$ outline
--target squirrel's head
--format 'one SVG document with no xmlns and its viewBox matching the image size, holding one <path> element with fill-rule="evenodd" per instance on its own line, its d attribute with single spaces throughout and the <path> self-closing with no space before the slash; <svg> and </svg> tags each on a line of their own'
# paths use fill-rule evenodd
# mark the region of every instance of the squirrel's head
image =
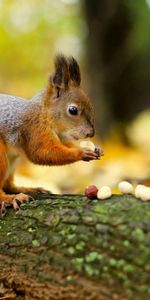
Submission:
<svg viewBox="0 0 150 300">
<path fill-rule="evenodd" d="M 50 77 L 49 83 L 48 87 L 46 91 L 44 105 L 50 118 L 54 120 L 55 128 L 56 133 L 64 140 L 75 140 L 94 136 L 94 113 L 92 104 L 89 98 L 83 90 L 80 85 L 81 81 L 81 75 L 79 66 L 76 60 L 72 57 L 67 58 L 62 55 L 57 55 L 55 59 L 55 71 Z"/>
</svg>

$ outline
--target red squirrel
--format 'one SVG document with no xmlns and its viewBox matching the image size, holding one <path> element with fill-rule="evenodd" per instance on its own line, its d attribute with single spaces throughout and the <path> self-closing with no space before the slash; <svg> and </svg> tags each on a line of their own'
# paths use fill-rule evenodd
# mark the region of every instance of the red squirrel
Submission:
<svg viewBox="0 0 150 300">
<path fill-rule="evenodd" d="M 50 77 L 47 87 L 40 93 L 29 100 L 24 99 L 14 96 L 4 94 L 0 94 L 0 205 L 2 215 L 5 211 L 7 206 L 13 205 L 14 209 L 19 209 L 18 204 L 31 200 L 30 192 L 44 192 L 44 189 L 38 188 L 32 188 L 16 187 L 13 180 L 16 164 L 19 158 L 24 155 L 32 162 L 39 165 L 64 165 L 82 160 L 87 161 L 98 159 L 102 153 L 81 148 L 74 145 L 73 141 L 76 140 L 94 136 L 94 115 L 93 106 L 89 98 L 80 86 L 81 80 L 80 68 L 76 60 L 72 57 L 66 57 L 63 55 L 57 55 L 55 59 L 55 67 L 54 72 Z"/>
</svg>

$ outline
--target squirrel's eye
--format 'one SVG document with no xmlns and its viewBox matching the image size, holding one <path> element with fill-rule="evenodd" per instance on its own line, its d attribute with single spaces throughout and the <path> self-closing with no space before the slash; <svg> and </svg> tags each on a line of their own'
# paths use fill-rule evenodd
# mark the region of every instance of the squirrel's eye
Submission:
<svg viewBox="0 0 150 300">
<path fill-rule="evenodd" d="M 68 107 L 68 111 L 70 115 L 74 115 L 74 116 L 78 115 L 78 109 L 75 105 L 71 105 Z"/>
</svg>

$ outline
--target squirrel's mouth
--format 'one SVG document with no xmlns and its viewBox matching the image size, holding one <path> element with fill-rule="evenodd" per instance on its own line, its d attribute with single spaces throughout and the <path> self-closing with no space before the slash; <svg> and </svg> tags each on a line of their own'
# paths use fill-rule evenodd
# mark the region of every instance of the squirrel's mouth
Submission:
<svg viewBox="0 0 150 300">
<path fill-rule="evenodd" d="M 75 136 L 76 135 L 71 135 L 71 138 L 74 140 L 79 140 L 79 137 Z"/>
</svg>

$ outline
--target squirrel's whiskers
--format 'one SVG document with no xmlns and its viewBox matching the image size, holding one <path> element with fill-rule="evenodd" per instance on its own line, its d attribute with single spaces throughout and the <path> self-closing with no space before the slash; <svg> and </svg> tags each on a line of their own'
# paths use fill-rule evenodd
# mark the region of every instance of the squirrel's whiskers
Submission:
<svg viewBox="0 0 150 300">
<path fill-rule="evenodd" d="M 93 107 L 88 97 L 82 89 L 80 85 L 81 77 L 79 66 L 75 59 L 72 57 L 67 58 L 62 55 L 57 55 L 55 61 L 55 68 L 54 72 L 49 79 L 48 86 L 41 92 L 30 100 L 26 100 L 15 96 L 0 94 L 0 205 L 2 215 L 5 211 L 5 207 L 11 205 L 18 210 L 18 204 L 31 199 L 28 193 L 33 192 L 45 192 L 40 188 L 35 189 L 29 188 L 17 187 L 14 185 L 13 178 L 17 161 L 24 155 L 33 163 L 41 165 L 62 165 L 72 163 L 80 160 L 89 161 L 94 159 L 98 159 L 97 153 L 91 150 L 81 148 L 74 146 L 73 141 L 81 138 L 92 137 L 94 134 L 94 116 Z"/>
</svg>

